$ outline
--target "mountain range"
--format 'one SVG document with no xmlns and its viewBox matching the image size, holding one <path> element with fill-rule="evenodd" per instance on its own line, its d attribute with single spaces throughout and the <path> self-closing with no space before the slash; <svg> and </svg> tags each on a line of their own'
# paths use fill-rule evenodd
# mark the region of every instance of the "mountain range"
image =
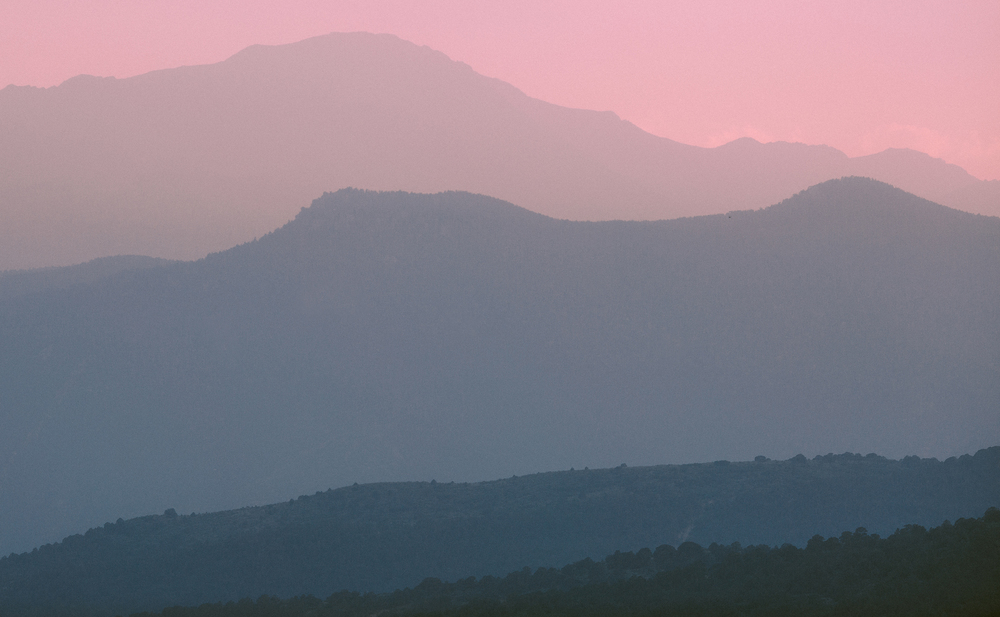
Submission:
<svg viewBox="0 0 1000 617">
<path fill-rule="evenodd" d="M 289 45 L 249 47 L 221 63 L 163 70 L 125 79 L 77 76 L 52 89 L 7 86 L 0 94 L 0 270 L 74 264 L 109 255 L 140 254 L 173 259 L 195 259 L 260 236 L 285 223 L 314 196 L 347 186 L 367 189 L 430 192 L 461 190 L 491 195 L 549 216 L 570 220 L 667 219 L 765 207 L 819 182 L 850 175 L 872 177 L 936 202 L 970 212 L 1000 216 L 1000 181 L 979 181 L 960 168 L 911 150 L 892 150 L 853 159 L 830 147 L 787 143 L 762 144 L 746 138 L 715 148 L 694 147 L 649 134 L 612 113 L 564 108 L 529 97 L 507 83 L 483 76 L 438 52 L 387 35 L 329 34 Z"/>
<path fill-rule="evenodd" d="M 122 258 L 61 270 L 0 274 L 0 552 L 23 550 L 108 521 L 172 509 L 203 512 L 271 502 L 351 483 L 406 480 L 471 481 L 561 469 L 812 455 L 846 451 L 945 458 L 1000 442 L 1000 219 L 951 210 L 873 180 L 849 178 L 822 183 L 766 209 L 658 222 L 576 222 L 550 218 L 493 198 L 458 192 L 431 195 L 346 189 L 318 198 L 292 221 L 261 238 L 189 263 Z"/>
</svg>

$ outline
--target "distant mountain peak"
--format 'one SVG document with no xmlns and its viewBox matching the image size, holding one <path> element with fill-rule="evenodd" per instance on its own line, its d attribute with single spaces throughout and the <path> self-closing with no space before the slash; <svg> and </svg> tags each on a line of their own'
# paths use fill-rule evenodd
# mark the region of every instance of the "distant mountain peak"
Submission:
<svg viewBox="0 0 1000 617">
<path fill-rule="evenodd" d="M 760 145 L 763 143 L 752 137 L 746 136 L 739 137 L 719 146 L 719 148 L 742 147 Z"/>
<path fill-rule="evenodd" d="M 54 88 L 30 91 L 7 88 L 0 92 L 0 166 L 6 173 L 0 192 L 0 269 L 78 263 L 103 255 L 138 253 L 189 260 L 233 246 L 280 226 L 317 195 L 341 186 L 426 193 L 454 190 L 490 195 L 551 217 L 574 220 L 659 220 L 766 207 L 823 180 L 849 175 L 872 176 L 943 204 L 987 214 L 1000 214 L 997 190 L 938 160 L 890 153 L 850 159 L 832 147 L 741 139 L 716 148 L 693 147 L 647 133 L 611 112 L 571 109 L 533 99 L 511 85 L 479 74 L 467 65 L 390 34 L 333 33 L 290 44 L 251 46 L 216 64 L 167 69 L 125 79 L 77 76 Z"/>
</svg>

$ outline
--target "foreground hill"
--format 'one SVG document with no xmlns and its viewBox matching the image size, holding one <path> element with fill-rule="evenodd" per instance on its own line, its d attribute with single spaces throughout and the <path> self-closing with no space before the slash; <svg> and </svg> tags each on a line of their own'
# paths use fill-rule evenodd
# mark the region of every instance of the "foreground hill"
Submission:
<svg viewBox="0 0 1000 617">
<path fill-rule="evenodd" d="M 560 588 L 576 586 L 578 574 L 593 583 L 607 580 L 608 570 L 629 570 L 623 577 L 720 559 L 727 553 L 713 542 L 805 546 L 815 534 L 830 535 L 864 526 L 870 533 L 888 534 L 907 523 L 932 525 L 981 512 L 1000 501 L 1000 446 L 941 462 L 912 456 L 899 461 L 849 454 L 775 461 L 767 460 L 546 473 L 482 483 L 386 483 L 351 486 L 268 506 L 208 514 L 148 516 L 104 525 L 25 554 L 0 559 L 0 613 L 18 605 L 42 611 L 58 606 L 117 613 L 270 594 L 285 597 L 308 594 L 324 597 L 340 589 L 383 592 L 416 584 L 428 576 L 455 581 L 469 576 L 499 575 L 525 567 L 556 566 L 648 546 L 657 551 L 610 556 L 604 564 L 576 564 L 562 580 L 554 573 L 536 575 L 530 582 Z M 451 590 L 434 589 L 438 595 L 472 591 L 465 580 Z M 495 599 L 526 590 L 501 586 Z M 363 604 L 371 615 L 390 607 Z M 713 545 L 708 554 L 692 544 Z M 744 556 L 756 560 L 758 551 Z"/>
<path fill-rule="evenodd" d="M 616 553 L 599 562 L 586 560 L 556 569 L 525 569 L 501 578 L 465 579 L 449 585 L 429 578 L 416 587 L 382 595 L 339 592 L 322 601 L 309 595 L 283 601 L 269 596 L 194 608 L 172 607 L 161 614 L 173 617 L 232 617 L 250 615 L 261 617 L 359 617 L 389 612 L 394 615 L 461 616 L 551 615 L 594 616 L 676 615 L 769 617 L 788 614 L 821 617 L 867 615 L 989 617 L 1000 615 L 1000 511 L 992 507 L 980 519 L 961 519 L 930 530 L 911 524 L 884 539 L 861 529 L 825 539 L 816 535 L 803 550 L 785 544 L 780 548 L 711 545 L 707 550 L 689 542 L 676 548 L 666 545 L 633 553 Z"/>
<path fill-rule="evenodd" d="M 663 219 L 765 207 L 818 182 L 851 174 L 876 178 L 937 202 L 973 212 L 1000 216 L 1000 183 L 983 183 L 955 166 L 913 151 L 894 150 L 852 159 L 831 147 L 784 143 L 762 144 L 745 138 L 714 149 L 697 148 L 651 135 L 607 112 L 568 109 L 531 99 L 510 85 L 481 75 L 439 53 L 388 35 L 333 34 L 282 46 L 253 46 L 220 63 L 158 71 L 126 79 L 77 76 L 54 88 L 7 87 L 0 91 L 0 221 L 0 269 L 64 265 L 113 254 L 140 254 L 191 260 L 257 237 L 287 222 L 302 205 L 323 192 L 343 187 L 430 192 L 456 189 L 492 195 L 552 217 L 578 220 Z"/>
<path fill-rule="evenodd" d="M 67 289 L 54 288 L 0 301 L 0 475 L 0 551 L 21 550 L 109 520 L 165 510 L 206 511 L 270 502 L 356 482 L 407 480 L 470 481 L 557 469 L 821 454 L 846 451 L 945 457 L 1000 443 L 1000 301 L 1000 219 L 958 213 L 868 179 L 827 182 L 766 210 L 675 221 L 586 223 L 554 220 L 487 197 L 456 193 L 421 195 L 347 190 L 326 195 L 284 227 L 258 240 L 194 262 L 126 272 Z"/>
</svg>

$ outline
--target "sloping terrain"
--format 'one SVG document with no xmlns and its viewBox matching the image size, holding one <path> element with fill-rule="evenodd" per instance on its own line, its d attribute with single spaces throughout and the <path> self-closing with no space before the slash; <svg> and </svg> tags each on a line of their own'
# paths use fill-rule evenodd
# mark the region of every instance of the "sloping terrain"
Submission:
<svg viewBox="0 0 1000 617">
<path fill-rule="evenodd" d="M 142 254 L 173 259 L 194 259 L 257 237 L 287 222 L 301 206 L 320 194 L 346 187 L 427 192 L 462 190 L 491 195 L 546 215 L 573 220 L 663 219 L 765 207 L 818 182 L 847 175 L 870 176 L 945 205 L 1000 216 L 998 192 L 955 166 L 916 152 L 895 150 L 853 159 L 830 147 L 783 143 L 763 144 L 745 138 L 714 149 L 697 148 L 651 135 L 607 112 L 567 109 L 530 98 L 508 84 L 476 74 L 469 66 L 388 35 L 331 34 L 277 47 L 253 46 L 220 63 L 158 71 L 126 79 L 77 76 L 54 88 L 6 87 L 0 93 L 0 269 L 66 265 L 115 254 Z"/>
<path fill-rule="evenodd" d="M 157 267 L 173 263 L 168 260 L 136 255 L 120 255 L 118 256 L 98 258 L 75 266 L 0 271 L 0 300 L 14 298 L 52 289 L 63 289 L 79 285 L 92 284 L 103 278 L 115 275 L 121 272 Z"/>
<path fill-rule="evenodd" d="M 284 227 L 255 241 L 193 262 L 125 272 L 64 290 L 55 288 L 0 301 L 0 551 L 22 550 L 110 520 L 176 508 L 181 512 L 218 510 L 277 501 L 355 482 L 412 480 L 469 481 L 558 469 L 822 454 L 847 451 L 946 458 L 1000 441 L 1000 267 L 1000 219 L 955 212 L 871 180 L 847 179 L 825 183 L 765 210 L 673 221 L 584 223 L 550 219 L 491 198 L 460 193 L 421 195 L 348 190 L 323 196 Z"/>
<path fill-rule="evenodd" d="M 900 461 L 850 454 L 786 460 L 564 471 L 479 483 L 382 483 L 347 487 L 268 506 L 186 516 L 169 509 L 164 515 L 117 521 L 27 553 L 0 559 L 0 611 L 23 605 L 43 613 L 53 605 L 87 607 L 100 612 L 119 612 L 275 595 L 282 597 L 310 594 L 323 597 L 340 590 L 385 592 L 416 585 L 429 576 L 455 582 L 469 576 L 500 575 L 527 567 L 560 567 L 583 558 L 599 559 L 620 550 L 604 564 L 582 563 L 563 571 L 568 577 L 536 575 L 533 585 L 562 587 L 581 572 L 597 583 L 621 567 L 647 577 L 660 569 L 719 559 L 727 552 L 715 544 L 814 545 L 813 535 L 838 535 L 838 530 L 864 528 L 868 533 L 886 535 L 907 524 L 933 525 L 982 512 L 1000 500 L 1000 446 L 942 462 L 910 456 Z M 653 553 L 627 554 L 643 547 L 659 548 Z M 464 579 L 452 592 L 471 591 Z M 714 549 L 708 555 L 691 542 Z M 516 585 L 497 598 L 517 591 Z M 367 614 L 389 606 L 375 606 Z"/>
<path fill-rule="evenodd" d="M 930 529 L 910 524 L 885 539 L 861 529 L 825 539 L 816 535 L 803 550 L 786 544 L 781 547 L 711 545 L 708 549 L 689 542 L 675 548 L 669 545 L 610 555 L 601 561 L 585 560 L 560 568 L 523 569 L 501 577 L 466 578 L 449 584 L 430 577 L 415 587 L 384 594 L 338 592 L 322 600 L 310 595 L 281 600 L 270 595 L 194 607 L 172 607 L 161 614 L 173 617 L 237 617 L 250 614 L 260 617 L 363 617 L 388 611 L 395 615 L 464 616 L 546 615 L 551 617 L 669 615 L 772 617 L 781 614 L 830 617 L 882 614 L 918 617 L 929 614 L 960 617 L 995 617 L 1000 614 L 1000 594 L 995 583 L 1000 577 L 1000 510 L 991 507 L 982 518 L 965 518 Z M 152 617 L 148 612 L 135 617 Z"/>
</svg>

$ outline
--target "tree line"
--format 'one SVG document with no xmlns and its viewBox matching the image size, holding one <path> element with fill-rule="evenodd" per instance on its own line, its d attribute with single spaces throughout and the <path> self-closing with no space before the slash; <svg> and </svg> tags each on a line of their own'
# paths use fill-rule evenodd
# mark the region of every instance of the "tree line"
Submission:
<svg viewBox="0 0 1000 617">
<path fill-rule="evenodd" d="M 192 607 L 170 607 L 158 613 L 137 613 L 134 617 L 358 617 L 376 614 L 470 617 L 669 615 L 731 616 L 950 615 L 996 617 L 1000 612 L 1000 510 L 991 507 L 982 517 L 946 522 L 932 529 L 910 524 L 883 538 L 862 528 L 833 537 L 814 536 L 804 547 L 730 544 L 704 547 L 692 542 L 630 552 L 617 552 L 601 561 L 587 559 L 559 568 L 524 569 L 501 577 L 470 578 L 448 583 L 429 577 L 417 586 L 385 594 L 341 592 L 322 599 L 307 595 L 283 600 L 268 596 Z"/>
</svg>

